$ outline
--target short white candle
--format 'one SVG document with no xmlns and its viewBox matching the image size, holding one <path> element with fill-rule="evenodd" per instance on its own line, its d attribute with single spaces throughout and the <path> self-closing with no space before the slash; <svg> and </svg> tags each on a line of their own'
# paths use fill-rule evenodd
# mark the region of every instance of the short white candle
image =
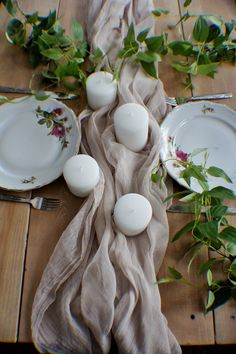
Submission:
<svg viewBox="0 0 236 354">
<path fill-rule="evenodd" d="M 121 106 L 115 111 L 114 116 L 114 128 L 117 140 L 131 150 L 135 152 L 142 150 L 145 146 L 147 142 L 148 134 L 148 120 L 149 118 L 147 110 L 139 104 L 133 103 L 128 103 Z"/>
<path fill-rule="evenodd" d="M 87 78 L 86 85 L 87 100 L 90 107 L 94 110 L 96 110 L 115 101 L 117 94 L 117 81 L 113 79 L 113 75 L 110 73 L 102 71 L 99 71 L 92 74 Z"/>
<path fill-rule="evenodd" d="M 95 159 L 88 155 L 82 154 L 78 154 L 68 159 L 64 166 L 63 171 L 63 175 L 70 191 L 75 195 L 79 197 L 84 197 L 88 196 L 91 191 L 92 191 L 99 181 L 100 177 L 99 167 Z"/>
<path fill-rule="evenodd" d="M 134 236 L 139 234 L 145 230 L 151 219 L 152 215 L 152 208 L 150 202 L 143 196 L 139 194 L 133 193 L 129 193 L 119 198 L 115 205 L 114 210 L 114 221 L 116 225 L 121 232 L 127 236 Z"/>
</svg>

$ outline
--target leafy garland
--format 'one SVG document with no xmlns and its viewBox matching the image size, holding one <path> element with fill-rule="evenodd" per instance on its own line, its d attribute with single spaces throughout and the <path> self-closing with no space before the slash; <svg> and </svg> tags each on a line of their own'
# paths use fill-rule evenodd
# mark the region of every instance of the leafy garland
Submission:
<svg viewBox="0 0 236 354">
<path fill-rule="evenodd" d="M 119 79 L 119 72 L 124 61 L 128 59 L 139 63 L 148 75 L 157 78 L 156 63 L 161 61 L 171 51 L 174 57 L 186 58 L 186 60 L 174 60 L 171 65 L 175 70 L 187 74 L 186 84 L 191 85 L 188 74 L 195 75 L 200 74 L 209 76 L 213 78 L 217 70 L 218 65 L 223 62 L 236 63 L 236 39 L 231 37 L 236 27 L 236 21 L 226 22 L 218 15 L 206 14 L 194 15 L 187 11 L 173 28 L 190 18 L 197 17 L 191 34 L 192 40 L 176 40 L 168 43 L 168 33 L 165 32 L 158 36 L 148 36 L 150 30 L 149 27 L 136 35 L 133 22 L 129 27 L 126 36 L 123 40 L 123 47 L 117 54 L 117 62 L 121 62 L 113 69 L 114 79 Z M 40 64 L 46 65 L 46 69 L 42 73 L 43 77 L 53 84 L 63 84 L 67 90 L 77 90 L 80 85 L 84 86 L 87 74 L 94 70 L 95 66 L 107 55 L 97 48 L 94 53 L 90 53 L 87 42 L 85 41 L 82 26 L 74 19 L 72 23 L 73 36 L 67 36 L 56 15 L 56 11 L 50 11 L 47 17 L 39 16 L 38 12 L 27 14 L 23 13 L 18 4 L 17 0 L 0 0 L 12 16 L 17 16 L 24 19 L 14 18 L 9 21 L 6 31 L 7 39 L 13 44 L 25 49 L 29 57 L 31 64 L 35 67 Z M 168 15 L 169 10 L 160 7 L 152 12 L 154 16 Z M 91 65 L 87 70 L 82 68 L 86 57 L 89 57 Z M 191 0 L 185 0 L 184 7 L 191 5 Z"/>
<path fill-rule="evenodd" d="M 184 236 L 192 236 L 192 242 L 185 254 L 189 259 L 188 268 L 190 272 L 191 264 L 204 248 L 212 252 L 212 258 L 205 262 L 200 264 L 198 270 L 199 275 L 206 273 L 207 281 L 208 299 L 205 306 L 206 313 L 214 309 L 223 304 L 232 298 L 236 301 L 236 227 L 232 226 L 227 219 L 228 211 L 228 206 L 224 204 L 224 200 L 236 200 L 236 196 L 233 191 L 227 188 L 220 186 L 210 189 L 208 183 L 208 176 L 212 176 L 222 178 L 231 184 L 232 182 L 222 169 L 212 166 L 206 168 L 206 162 L 208 157 L 206 149 L 198 149 L 189 154 L 178 151 L 177 158 L 173 158 L 176 165 L 181 169 L 180 176 L 187 184 L 190 188 L 192 177 L 200 184 L 202 191 L 200 193 L 189 190 L 185 190 L 174 194 L 168 197 L 165 202 L 171 198 L 185 194 L 179 201 L 186 204 L 194 214 L 194 219 L 182 227 L 173 237 L 172 242 L 175 242 Z M 168 267 L 169 273 L 168 277 L 159 279 L 159 283 L 165 283 L 175 281 L 180 281 L 184 283 L 191 284 L 175 267 Z M 162 164 L 161 162 L 156 171 L 153 171 L 152 177 L 152 181 L 161 184 L 167 173 L 160 170 Z M 200 153 L 204 153 L 204 158 L 202 164 L 196 165 L 193 161 L 193 157 Z M 206 216 L 202 219 L 202 212 Z"/>
</svg>

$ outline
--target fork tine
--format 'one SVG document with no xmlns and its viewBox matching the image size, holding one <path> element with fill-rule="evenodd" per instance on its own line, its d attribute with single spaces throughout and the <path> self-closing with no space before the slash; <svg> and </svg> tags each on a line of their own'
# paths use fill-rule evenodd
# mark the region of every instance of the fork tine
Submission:
<svg viewBox="0 0 236 354">
<path fill-rule="evenodd" d="M 174 97 L 170 97 L 166 96 L 165 99 L 166 99 L 166 103 L 170 105 L 175 106 L 177 105 L 177 102 L 175 98 Z"/>
<path fill-rule="evenodd" d="M 41 204 L 41 209 L 46 210 L 54 210 L 60 207 L 62 204 L 61 200 L 48 198 L 43 198 L 42 205 Z"/>
</svg>

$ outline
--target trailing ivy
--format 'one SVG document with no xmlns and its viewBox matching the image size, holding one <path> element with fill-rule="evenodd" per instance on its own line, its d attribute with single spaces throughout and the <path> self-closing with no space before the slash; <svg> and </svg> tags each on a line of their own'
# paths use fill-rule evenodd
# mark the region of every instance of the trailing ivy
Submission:
<svg viewBox="0 0 236 354">
<path fill-rule="evenodd" d="M 207 154 L 205 149 L 198 149 L 189 154 L 179 153 L 179 157 L 173 161 L 181 168 L 180 176 L 187 184 L 190 188 L 192 177 L 200 184 L 202 191 L 198 193 L 188 190 L 171 195 L 167 199 L 178 197 L 182 194 L 186 195 L 180 199 L 180 202 L 187 204 L 189 209 L 194 212 L 194 219 L 177 231 L 173 238 L 172 242 L 176 242 L 183 237 L 191 237 L 192 241 L 190 247 L 185 253 L 185 258 L 189 258 L 188 271 L 190 271 L 192 262 L 199 256 L 204 248 L 212 252 L 215 256 L 207 261 L 199 264 L 198 273 L 206 275 L 206 286 L 208 290 L 208 297 L 206 301 L 205 308 L 206 313 L 222 305 L 230 299 L 236 300 L 236 227 L 230 224 L 227 217 L 228 207 L 224 202 L 227 200 L 236 200 L 236 194 L 230 189 L 220 186 L 210 189 L 208 183 L 208 177 L 211 176 L 222 178 L 230 183 L 232 181 L 223 170 L 215 166 L 206 167 Z M 159 280 L 160 283 L 175 281 L 180 281 L 186 283 L 190 283 L 173 267 L 169 267 L 168 276 Z M 157 171 L 153 171 L 152 181 L 157 182 L 163 181 L 163 173 L 158 166 Z M 204 153 L 203 163 L 196 165 L 193 161 L 193 157 L 200 153 Z M 205 213 L 205 218 L 201 218 L 202 213 Z"/>
<path fill-rule="evenodd" d="M 43 64 L 45 68 L 42 73 L 44 78 L 55 84 L 62 84 L 69 90 L 77 90 L 81 84 L 84 85 L 86 77 L 82 67 L 85 58 L 88 54 L 88 46 L 84 38 L 83 30 L 80 24 L 75 20 L 72 21 L 72 29 L 73 35 L 69 36 L 65 34 L 65 30 L 57 18 L 56 11 L 49 11 L 48 15 L 44 17 L 35 12 L 30 14 L 23 13 L 19 7 L 17 1 L 2 1 L 11 15 L 17 16 L 9 21 L 6 30 L 6 37 L 10 43 L 23 48 L 28 55 L 31 65 L 36 68 L 39 64 Z"/>
</svg>

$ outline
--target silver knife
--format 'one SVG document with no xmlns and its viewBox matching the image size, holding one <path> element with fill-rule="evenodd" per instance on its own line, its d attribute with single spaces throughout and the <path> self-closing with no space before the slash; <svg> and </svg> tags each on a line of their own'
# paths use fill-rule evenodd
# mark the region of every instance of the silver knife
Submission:
<svg viewBox="0 0 236 354">
<path fill-rule="evenodd" d="M 80 96 L 73 94 L 67 94 L 63 92 L 44 91 L 42 90 L 34 90 L 27 88 L 17 88 L 4 86 L 0 86 L 0 92 L 3 93 L 10 93 L 29 94 L 35 94 L 39 96 L 49 96 L 56 99 L 61 100 L 71 100 L 76 99 Z"/>
<path fill-rule="evenodd" d="M 171 205 L 167 210 L 167 212 L 174 213 L 181 213 L 190 214 L 194 214 L 194 206 L 190 205 L 174 204 L 176 205 Z M 236 208 L 232 207 L 228 207 L 226 214 L 236 214 Z M 204 213 L 206 212 L 206 208 L 202 208 L 201 212 Z"/>
</svg>

